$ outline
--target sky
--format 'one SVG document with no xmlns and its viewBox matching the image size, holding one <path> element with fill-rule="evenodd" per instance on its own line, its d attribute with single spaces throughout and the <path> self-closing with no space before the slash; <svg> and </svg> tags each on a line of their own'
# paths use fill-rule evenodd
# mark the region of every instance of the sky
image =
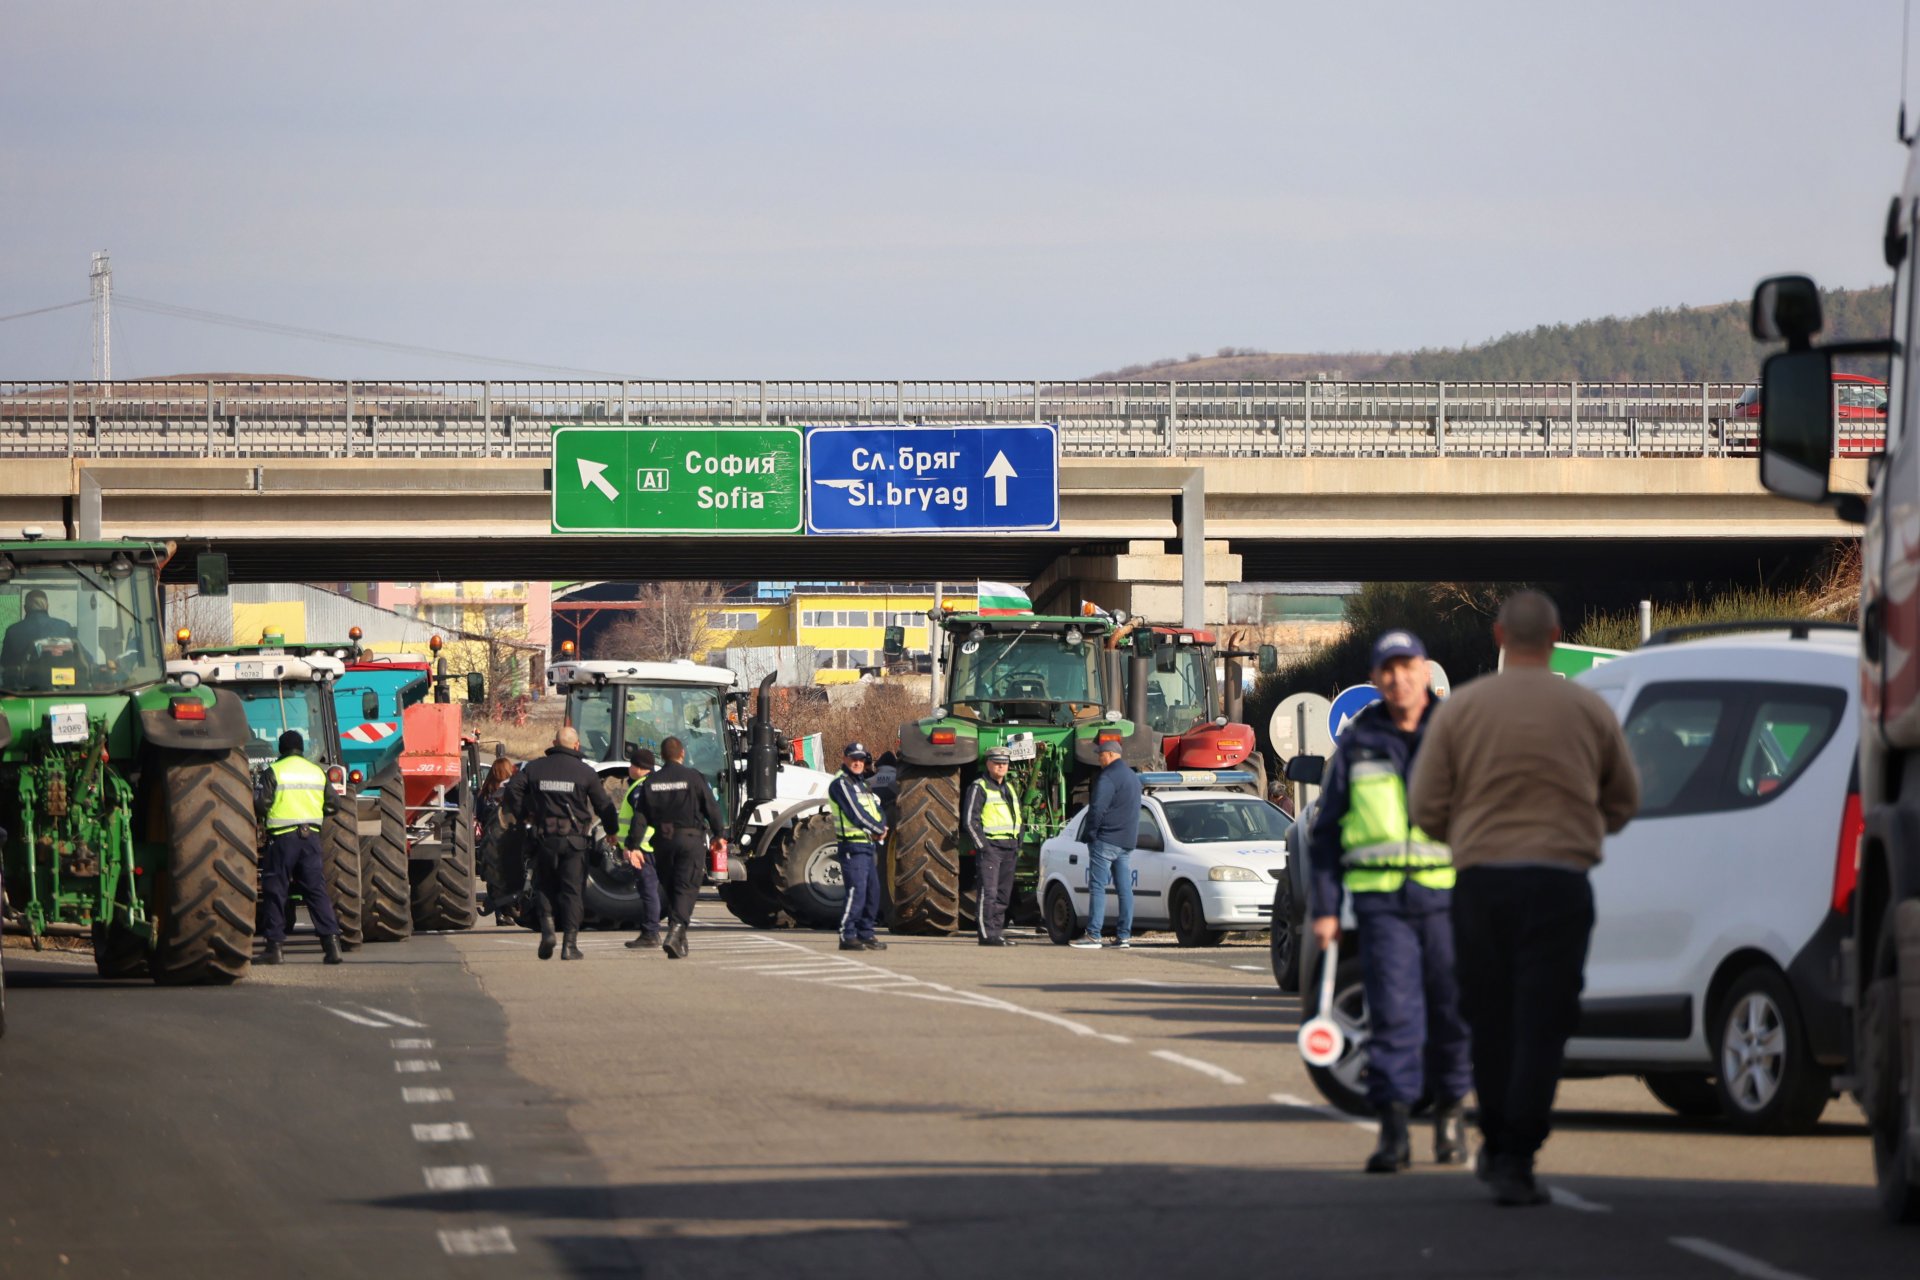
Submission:
<svg viewBox="0 0 1920 1280">
<path fill-rule="evenodd" d="M 633 378 L 1065 378 L 1226 346 L 1293 352 L 1455 347 L 1541 324 L 1744 298 L 1761 275 L 1801 269 L 1831 287 L 1884 283 L 1878 234 L 1906 159 L 1894 136 L 1901 70 L 1901 0 L 1760 0 L 1165 3 L 639 0 L 263 3 L 7 0 L 0 13 L 0 317 L 86 298 L 90 252 L 112 254 L 115 376 L 237 372 L 397 378 L 555 377 L 560 367 Z M 0 380 L 88 376 L 90 316 L 85 306 L 0 322 Z M 311 340 L 136 309 L 156 303 L 501 362 Z"/>
</svg>

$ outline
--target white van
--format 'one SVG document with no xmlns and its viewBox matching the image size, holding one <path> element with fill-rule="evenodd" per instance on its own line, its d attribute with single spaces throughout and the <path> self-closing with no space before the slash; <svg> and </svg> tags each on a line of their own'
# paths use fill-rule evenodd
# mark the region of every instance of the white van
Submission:
<svg viewBox="0 0 1920 1280">
<path fill-rule="evenodd" d="M 1592 874 L 1596 912 L 1579 1027 L 1567 1050 L 1567 1075 L 1640 1074 L 1656 1098 L 1682 1115 L 1722 1115 L 1749 1132 L 1799 1132 L 1817 1123 L 1846 1059 L 1851 1028 L 1842 1001 L 1841 940 L 1847 936 L 1861 821 L 1855 761 L 1859 730 L 1857 630 L 1804 622 L 1763 630 L 1717 627 L 1677 629 L 1578 677 L 1620 716 L 1642 783 L 1642 810 L 1622 832 L 1606 840 L 1604 862 Z"/>
</svg>

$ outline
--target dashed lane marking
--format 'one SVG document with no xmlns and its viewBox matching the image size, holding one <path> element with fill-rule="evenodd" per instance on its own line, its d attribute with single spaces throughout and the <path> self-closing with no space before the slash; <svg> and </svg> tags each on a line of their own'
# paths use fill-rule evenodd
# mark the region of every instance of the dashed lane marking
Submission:
<svg viewBox="0 0 1920 1280">
<path fill-rule="evenodd" d="M 331 1006 L 321 1005 L 322 1008 L 338 1017 L 358 1025 L 385 1029 L 389 1029 L 392 1024 Z"/>
<path fill-rule="evenodd" d="M 1712 1241 L 1697 1237 L 1674 1237 L 1668 1242 L 1681 1249 L 1717 1263 L 1752 1280 L 1807 1280 L 1804 1276 L 1777 1268 L 1765 1262 Z"/>
<path fill-rule="evenodd" d="M 1267 968 L 1263 966 L 1249 965 L 1241 965 L 1237 964 L 1230 967 L 1236 970 L 1254 972 L 1268 972 Z"/>
<path fill-rule="evenodd" d="M 504 1226 L 490 1226 L 480 1228 L 460 1230 L 439 1230 L 438 1235 L 444 1251 L 452 1256 L 474 1256 L 515 1254 L 517 1251 L 508 1228 Z"/>
<path fill-rule="evenodd" d="M 369 1006 L 359 1006 L 369 1013 L 385 1019 L 390 1023 L 398 1026 L 419 1029 L 424 1029 L 427 1024 L 404 1016 L 399 1014 Z"/>
<path fill-rule="evenodd" d="M 1155 1058 L 1182 1066 L 1229 1085 L 1244 1085 L 1247 1081 L 1242 1077 L 1217 1065 L 1168 1050 L 1151 1050 L 1151 1055 Z"/>
<path fill-rule="evenodd" d="M 1587 1213 L 1612 1213 L 1612 1206 L 1587 1199 L 1573 1192 L 1558 1186 L 1549 1186 L 1548 1191 L 1553 1203 L 1561 1207 Z"/>
<path fill-rule="evenodd" d="M 1378 1132 L 1378 1122 L 1347 1114 L 1332 1106 L 1310 1102 L 1292 1094 L 1270 1094 L 1270 1100 L 1285 1107 L 1312 1112 L 1327 1119 L 1355 1126 L 1369 1132 Z"/>
<path fill-rule="evenodd" d="M 469 1125 L 463 1122 L 449 1123 L 417 1123 L 410 1126 L 415 1140 L 422 1143 L 446 1143 L 472 1140 L 473 1134 Z"/>
<path fill-rule="evenodd" d="M 410 1038 L 396 1038 L 389 1041 L 390 1048 L 396 1050 L 431 1050 L 434 1046 L 432 1039 Z"/>
<path fill-rule="evenodd" d="M 450 1088 L 427 1087 L 403 1087 L 402 1092 L 403 1102 L 410 1104 L 428 1104 L 449 1103 L 453 1101 L 453 1092 Z"/>
<path fill-rule="evenodd" d="M 432 1190 L 461 1190 L 492 1187 L 492 1182 L 488 1167 L 480 1165 L 459 1166 L 430 1166 L 422 1169 L 427 1187 Z"/>
<path fill-rule="evenodd" d="M 396 1073 L 403 1074 L 415 1074 L 439 1072 L 441 1068 L 438 1060 L 426 1059 L 400 1059 L 395 1061 L 394 1065 Z"/>
</svg>

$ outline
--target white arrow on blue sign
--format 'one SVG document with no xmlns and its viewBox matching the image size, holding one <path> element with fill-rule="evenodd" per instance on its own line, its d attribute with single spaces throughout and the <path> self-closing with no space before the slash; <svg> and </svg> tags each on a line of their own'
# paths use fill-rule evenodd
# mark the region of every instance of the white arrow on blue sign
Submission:
<svg viewBox="0 0 1920 1280">
<path fill-rule="evenodd" d="M 1331 702 L 1328 714 L 1328 726 L 1330 734 L 1337 740 L 1352 719 L 1366 706 L 1381 699 L 1382 695 L 1376 687 L 1370 684 L 1359 684 L 1343 689 Z"/>
<path fill-rule="evenodd" d="M 1056 530 L 1059 522 L 1058 433 L 1053 424 L 1025 424 L 1017 426 L 978 425 L 818 427 L 808 431 L 806 449 L 808 531 L 816 534 L 899 533 L 955 533 Z"/>
</svg>

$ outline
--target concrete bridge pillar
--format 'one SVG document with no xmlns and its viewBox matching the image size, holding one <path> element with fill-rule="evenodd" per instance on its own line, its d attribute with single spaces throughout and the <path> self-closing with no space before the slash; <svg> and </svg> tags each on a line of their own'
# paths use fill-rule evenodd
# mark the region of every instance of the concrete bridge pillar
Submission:
<svg viewBox="0 0 1920 1280">
<path fill-rule="evenodd" d="M 1113 549 L 1072 554 L 1060 557 L 1029 586 L 1029 593 L 1039 614 L 1069 614 L 1078 613 L 1082 601 L 1090 601 L 1111 612 L 1120 609 L 1155 622 L 1179 625 L 1182 621 L 1182 556 L 1169 550 L 1167 542 L 1132 541 Z M 1228 620 L 1228 587 L 1242 580 L 1241 557 L 1231 553 L 1227 541 L 1207 540 L 1204 545 L 1205 587 L 1205 619 L 1210 626 L 1224 626 Z"/>
</svg>

